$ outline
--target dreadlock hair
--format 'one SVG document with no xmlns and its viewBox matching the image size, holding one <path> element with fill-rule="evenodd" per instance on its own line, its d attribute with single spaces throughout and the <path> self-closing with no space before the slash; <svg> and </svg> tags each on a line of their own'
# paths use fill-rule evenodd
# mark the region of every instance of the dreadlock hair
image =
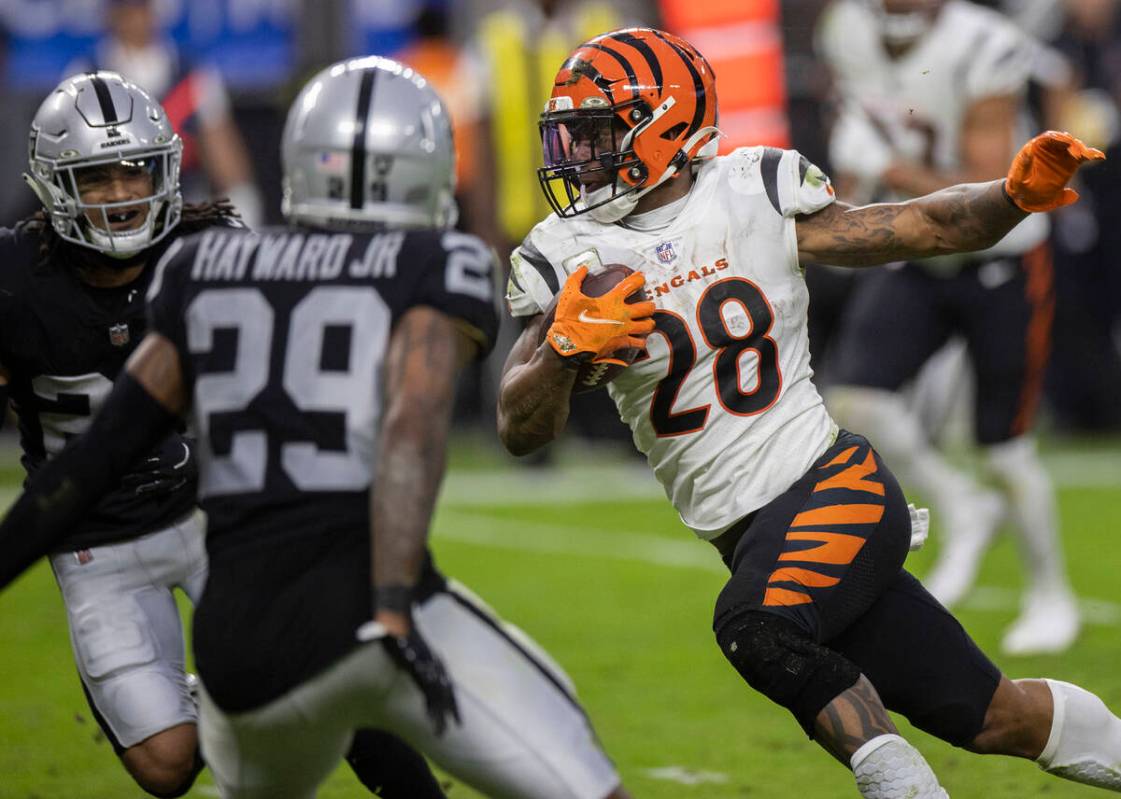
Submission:
<svg viewBox="0 0 1121 799">
<path fill-rule="evenodd" d="M 241 217 L 226 197 L 202 203 L 185 203 L 182 208 L 180 220 L 177 226 L 180 235 L 189 235 L 203 230 L 222 220 L 240 221 Z M 64 240 L 56 233 L 44 209 L 40 209 L 18 223 L 18 225 L 29 231 L 38 233 L 40 237 L 38 256 L 35 268 L 42 269 L 48 265 L 60 245 L 66 244 Z M 93 260 L 104 256 L 99 252 L 79 247 L 73 247 L 81 260 Z M 126 260 L 140 262 L 145 256 L 146 250 Z"/>
</svg>

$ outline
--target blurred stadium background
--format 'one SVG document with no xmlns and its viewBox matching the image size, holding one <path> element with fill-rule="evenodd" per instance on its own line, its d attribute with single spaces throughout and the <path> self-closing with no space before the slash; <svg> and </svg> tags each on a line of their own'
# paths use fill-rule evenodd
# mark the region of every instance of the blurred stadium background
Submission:
<svg viewBox="0 0 1121 799">
<path fill-rule="evenodd" d="M 281 223 L 278 146 L 284 111 L 305 77 L 343 56 L 378 52 L 412 63 L 441 87 L 457 123 L 462 227 L 484 237 L 504 257 L 546 210 L 533 171 L 540 157 L 535 119 L 553 73 L 571 46 L 597 32 L 632 23 L 667 27 L 693 41 L 715 63 L 726 148 L 755 142 L 795 148 L 829 171 L 827 139 L 834 110 L 828 73 L 814 54 L 814 29 L 827 0 L 613 0 L 149 0 L 0 0 L 0 176 L 0 225 L 10 225 L 36 209 L 35 197 L 22 186 L 28 125 L 42 96 L 71 70 L 114 65 L 161 97 L 188 144 L 188 199 L 230 195 L 256 225 Z M 502 455 L 493 433 L 494 381 L 505 353 L 501 349 L 463 384 L 454 458 L 434 537 L 439 562 L 541 640 L 574 677 L 606 744 L 635 795 L 657 797 L 831 797 L 851 792 L 848 775 L 801 737 L 786 715 L 744 687 L 717 652 L 707 628 L 721 572 L 716 557 L 682 527 L 630 447 L 629 434 L 602 411 L 609 402 L 604 391 L 580 399 L 566 444 L 526 463 Z M 1121 4 L 1116 0 L 993 0 L 985 3 L 1011 16 L 1043 43 L 1031 93 L 1037 128 L 1069 129 L 1111 157 L 1081 176 L 1082 203 L 1054 215 L 1057 309 L 1041 428 L 1047 463 L 1057 481 L 1067 557 L 1088 623 L 1074 650 L 1060 657 L 998 661 L 1013 676 L 1056 675 L 1096 690 L 1114 709 L 1121 704 L 1116 668 L 1121 610 L 1115 535 L 1121 512 L 1121 248 Z M 62 605 L 43 565 L 0 599 L 0 799 L 139 796 L 89 717 L 69 655 Z M 1024 764 L 973 757 L 917 734 L 916 739 L 954 797 L 1090 796 L 1092 791 L 1045 778 Z M 994 652 L 1000 629 L 1015 615 L 1019 574 L 1010 542 L 1002 542 L 989 558 L 961 617 L 985 648 Z M 0 501 L 6 506 L 23 477 L 11 424 L 0 435 Z M 827 272 L 811 269 L 808 275 L 817 312 L 838 314 L 844 298 Z M 363 794 L 345 773 L 323 790 L 328 798 Z M 828 320 L 813 328 L 815 359 L 828 355 Z M 969 436 L 964 419 L 951 416 L 944 433 L 951 443 Z M 932 554 L 923 550 L 910 565 L 921 575 Z M 204 779 L 189 796 L 214 795 Z M 122 42 L 144 45 L 131 58 Z"/>
</svg>

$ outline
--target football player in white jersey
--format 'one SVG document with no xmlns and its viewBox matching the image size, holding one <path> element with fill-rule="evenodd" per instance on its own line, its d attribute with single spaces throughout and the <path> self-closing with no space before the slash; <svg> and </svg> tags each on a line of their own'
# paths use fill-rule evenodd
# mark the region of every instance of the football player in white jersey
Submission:
<svg viewBox="0 0 1121 799">
<path fill-rule="evenodd" d="M 748 683 L 793 714 L 805 731 L 852 771 L 864 797 L 945 797 L 925 759 L 897 733 L 886 709 L 897 710 L 922 729 L 973 751 L 1029 757 L 1054 774 L 1121 791 L 1121 723 L 1093 693 L 1052 680 L 1008 680 L 978 649 L 954 618 L 902 568 L 912 534 L 912 515 L 895 479 L 864 437 L 837 429 L 811 381 L 806 328 L 807 295 L 799 259 L 853 266 L 990 247 L 1029 214 L 1075 201 L 1065 184 L 1083 161 L 1103 156 L 1064 133 L 1038 136 L 1017 155 L 1006 180 L 957 186 L 904 203 L 854 207 L 835 202 L 828 178 L 796 152 L 754 146 L 715 158 L 718 131 L 714 76 L 705 58 L 684 40 L 658 30 L 629 29 L 602 35 L 578 47 L 561 67 L 540 124 L 546 160 L 539 177 L 556 213 L 535 227 L 513 256 L 507 301 L 513 314 L 529 321 L 505 364 L 498 414 L 499 433 L 511 453 L 526 454 L 556 438 L 565 427 L 571 390 L 580 364 L 613 360 L 622 347 L 644 347 L 646 352 L 608 386 L 618 409 L 688 528 L 718 548 L 732 574 L 716 603 L 714 630 L 722 652 Z M 580 291 L 584 276 L 616 262 L 637 270 L 604 295 L 592 298 Z M 644 283 L 648 300 L 630 304 L 623 300 Z"/>
<path fill-rule="evenodd" d="M 866 277 L 855 293 L 839 338 L 830 408 L 842 423 L 868 432 L 907 484 L 929 497 L 943 524 L 939 558 L 923 583 L 947 607 L 956 604 L 974 583 L 981 557 L 1007 505 L 1027 568 L 1028 586 L 1021 615 L 1004 636 L 1002 647 L 1009 655 L 1064 651 L 1074 640 L 1080 627 L 1077 606 L 1065 572 L 1052 484 L 1038 457 L 1030 430 L 1048 357 L 1054 300 L 1047 216 L 1036 213 L 985 252 L 902 264 Z M 870 195 L 907 198 L 967 180 L 987 180 L 1002 175 L 1017 143 L 1027 139 L 1023 115 L 1023 97 L 1036 45 L 1007 19 L 964 0 L 838 0 L 823 17 L 818 45 L 833 71 L 844 103 L 830 143 L 840 194 L 845 200 Z M 898 394 L 949 337 L 965 339 L 975 380 L 975 436 L 983 451 L 985 464 L 1001 494 L 981 489 L 972 479 L 950 466 L 924 435 L 917 413 Z"/>
</svg>

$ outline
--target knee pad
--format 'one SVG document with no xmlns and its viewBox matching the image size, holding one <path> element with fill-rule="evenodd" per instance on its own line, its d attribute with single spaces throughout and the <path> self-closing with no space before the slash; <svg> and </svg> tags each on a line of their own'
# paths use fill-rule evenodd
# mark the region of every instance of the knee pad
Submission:
<svg viewBox="0 0 1121 799">
<path fill-rule="evenodd" d="M 816 716 L 829 702 L 856 683 L 862 673 L 857 666 L 835 651 L 816 643 L 794 623 L 778 615 L 764 611 L 752 610 L 729 619 L 717 631 L 717 640 L 725 656 L 750 686 L 792 713 L 807 735 L 812 738 Z"/>
</svg>

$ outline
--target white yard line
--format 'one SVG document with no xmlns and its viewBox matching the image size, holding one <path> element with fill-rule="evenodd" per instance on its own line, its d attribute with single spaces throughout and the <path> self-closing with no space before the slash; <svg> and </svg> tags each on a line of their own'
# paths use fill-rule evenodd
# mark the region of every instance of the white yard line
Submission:
<svg viewBox="0 0 1121 799">
<path fill-rule="evenodd" d="M 708 771 L 698 771 L 682 766 L 672 765 L 663 767 L 645 769 L 641 773 L 650 778 L 662 781 L 667 781 L 689 786 L 704 784 L 724 784 L 729 782 L 729 776 L 723 773 Z"/>
<path fill-rule="evenodd" d="M 1094 452 L 1056 452 L 1043 455 L 1043 462 L 1058 487 L 1113 487 L 1121 490 L 1121 452 L 1106 450 Z"/>
<path fill-rule="evenodd" d="M 638 532 L 590 528 L 501 518 L 473 510 L 467 511 L 445 508 L 439 514 L 434 534 L 435 540 L 445 539 L 495 548 L 610 559 L 670 567 L 696 569 L 716 573 L 724 572 L 724 568 L 715 550 L 709 545 L 698 540 L 662 538 Z"/>
<path fill-rule="evenodd" d="M 666 498 L 664 492 L 646 465 L 637 459 L 630 462 L 612 462 L 582 466 L 567 464 L 558 467 L 514 468 L 507 470 L 457 470 L 449 473 L 442 494 L 442 502 L 459 506 L 505 505 L 550 505 L 558 502 L 579 503 L 610 502 Z M 1121 491 L 1121 452 L 1105 450 L 1100 452 L 1058 452 L 1043 455 L 1045 466 L 1058 487 L 1116 487 Z"/>
<path fill-rule="evenodd" d="M 443 502 L 460 506 L 496 505 L 545 505 L 560 502 L 613 502 L 623 500 L 665 499 L 665 494 L 646 464 L 637 461 L 627 464 L 615 462 L 601 465 L 515 468 L 508 470 L 456 470 L 448 474 L 441 496 Z"/>
<path fill-rule="evenodd" d="M 445 507 L 440 513 L 434 536 L 437 547 L 441 539 L 496 549 L 512 551 L 545 553 L 640 563 L 662 567 L 697 570 L 716 574 L 726 572 L 718 557 L 708 544 L 684 537 L 680 540 L 659 537 L 636 531 L 596 529 L 497 517 L 475 510 L 462 510 Z M 986 612 L 1009 612 L 1019 608 L 1019 593 L 1011 589 L 988 586 L 977 586 L 963 605 L 965 609 Z M 1085 623 L 1103 626 L 1121 626 L 1121 605 L 1107 600 L 1082 597 L 1079 601 Z"/>
</svg>

